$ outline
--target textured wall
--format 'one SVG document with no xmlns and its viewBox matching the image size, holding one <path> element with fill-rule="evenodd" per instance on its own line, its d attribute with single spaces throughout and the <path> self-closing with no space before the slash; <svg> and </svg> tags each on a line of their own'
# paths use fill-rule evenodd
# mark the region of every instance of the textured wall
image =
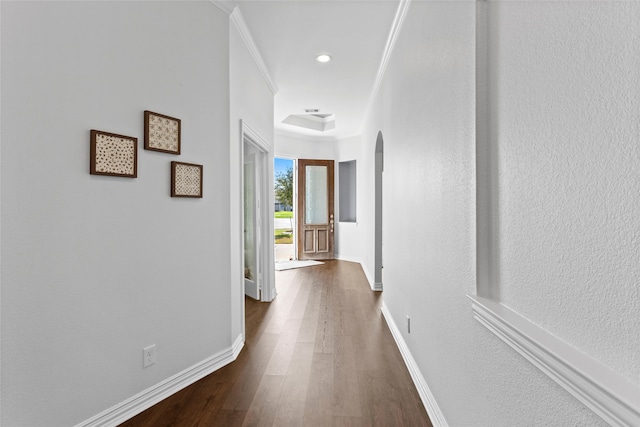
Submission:
<svg viewBox="0 0 640 427">
<path fill-rule="evenodd" d="M 475 116 L 476 2 L 412 2 L 378 97 L 365 129 L 363 153 L 373 153 L 377 131 L 382 129 L 385 145 L 384 193 L 383 297 L 396 323 L 404 329 L 406 315 L 411 316 L 411 335 L 403 331 L 403 335 L 450 426 L 603 425 L 602 421 L 527 361 L 473 319 L 470 304 L 464 295 L 476 293 Z M 529 42 L 545 32 L 549 16 L 546 3 L 515 2 L 508 7 L 523 18 L 523 22 L 511 23 L 517 16 L 504 14 L 491 21 L 492 83 L 505 84 L 503 64 L 513 52 L 504 51 L 504 44 Z M 502 141 L 502 127 L 519 128 L 519 124 L 512 124 L 514 108 L 525 114 L 531 106 L 524 97 L 507 110 L 503 103 L 515 92 L 544 96 L 542 87 L 528 88 L 529 76 L 524 69 L 517 86 L 492 86 L 490 94 L 500 115 L 492 118 L 501 128 L 491 128 Z M 519 204 L 502 200 L 506 218 L 501 217 L 500 226 L 519 223 L 527 213 Z M 534 55 L 539 63 L 547 60 L 558 40 L 548 40 L 520 56 Z M 501 178 L 525 173 L 522 163 L 501 162 Z M 504 11 L 502 3 L 490 2 L 491 18 Z M 566 159 L 565 169 L 584 167 Z M 363 162 L 369 173 L 373 177 L 373 162 Z M 583 101 L 574 98 L 572 105 L 581 110 Z M 609 333 L 616 333 L 619 323 L 612 321 Z M 570 293 L 579 294 L 580 288 L 573 282 Z M 576 311 L 576 301 L 563 301 Z M 507 28 L 512 29 L 507 40 L 502 35 Z M 578 326 L 577 333 L 586 333 L 584 326 Z M 524 297 L 516 287 L 509 291 Z M 543 90 L 551 97 L 555 88 Z M 595 200 L 591 199 L 585 207 L 591 208 Z M 579 2 L 575 8 L 566 11 L 579 12 Z M 529 10 L 518 12 L 522 4 Z M 553 215 L 568 215 L 564 210 Z M 552 70 L 553 60 L 546 66 Z M 545 274 L 546 266 L 539 273 Z"/>
<path fill-rule="evenodd" d="M 226 15 L 208 2 L 2 2 L 2 214 L 2 426 L 68 426 L 81 422 L 232 345 L 229 326 L 229 211 L 219 207 L 229 204 L 229 102 L 228 25 Z M 97 129 L 139 137 L 138 179 L 89 176 L 89 129 Z M 143 150 L 143 112 L 147 109 L 182 118 L 182 155 L 176 156 Z M 171 159 L 204 164 L 204 199 L 190 200 L 169 198 L 169 164 Z M 157 345 L 157 364 L 142 370 L 142 349 L 152 343 Z"/>
<path fill-rule="evenodd" d="M 640 4 L 636 2 L 503 2 L 489 4 L 489 77 L 493 85 L 489 98 L 490 115 L 498 119 L 491 125 L 492 141 L 497 144 L 499 175 L 499 282 L 497 295 L 502 302 L 545 329 L 634 381 L 640 384 L 640 263 L 640 207 L 638 203 L 640 152 Z"/>
</svg>

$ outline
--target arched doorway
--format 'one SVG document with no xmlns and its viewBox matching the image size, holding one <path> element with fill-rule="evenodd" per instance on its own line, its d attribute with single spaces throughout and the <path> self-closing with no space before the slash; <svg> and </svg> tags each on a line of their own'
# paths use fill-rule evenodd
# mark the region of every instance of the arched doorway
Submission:
<svg viewBox="0 0 640 427">
<path fill-rule="evenodd" d="M 383 265 L 382 254 L 382 217 L 383 205 L 382 201 L 383 193 L 383 166 L 384 168 L 383 156 L 384 146 L 382 133 L 380 130 L 377 136 L 375 150 L 375 230 L 374 245 L 375 249 L 374 258 L 374 290 L 382 291 L 383 287 L 382 274 Z"/>
</svg>

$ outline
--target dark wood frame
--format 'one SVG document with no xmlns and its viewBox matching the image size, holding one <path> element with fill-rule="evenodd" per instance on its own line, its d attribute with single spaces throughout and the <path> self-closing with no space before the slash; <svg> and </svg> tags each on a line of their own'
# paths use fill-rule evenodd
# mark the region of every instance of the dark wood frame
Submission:
<svg viewBox="0 0 640 427">
<path fill-rule="evenodd" d="M 114 176 L 132 178 L 137 178 L 137 170 L 138 150 L 137 148 L 138 138 L 122 135 L 102 131 L 96 130 L 90 130 L 90 174 L 97 175 Z M 96 148 L 97 142 L 97 136 L 100 134 L 128 140 L 132 142 L 134 147 L 134 157 L 133 174 L 124 174 L 96 171 L 96 158 L 97 152 Z"/>
<path fill-rule="evenodd" d="M 203 165 L 182 162 L 172 161 L 171 164 L 171 197 L 178 197 L 199 198 L 203 198 Z M 197 167 L 200 171 L 200 184 L 199 195 L 185 195 L 176 193 L 176 184 L 177 180 L 176 171 L 176 165 L 184 165 L 192 167 Z"/>
<path fill-rule="evenodd" d="M 146 150 L 157 151 L 176 155 L 180 155 L 181 149 L 181 120 L 176 118 L 153 112 L 146 110 L 144 112 L 144 149 Z M 174 151 L 157 148 L 150 145 L 150 141 L 149 118 L 152 115 L 167 119 L 177 122 L 178 131 L 177 140 L 177 144 L 178 148 L 177 151 Z"/>
</svg>

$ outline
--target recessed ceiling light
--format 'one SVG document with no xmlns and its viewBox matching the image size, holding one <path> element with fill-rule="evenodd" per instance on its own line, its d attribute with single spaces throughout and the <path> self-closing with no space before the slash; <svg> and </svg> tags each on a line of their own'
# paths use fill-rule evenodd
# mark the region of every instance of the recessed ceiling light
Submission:
<svg viewBox="0 0 640 427">
<path fill-rule="evenodd" d="M 325 63 L 331 61 L 332 57 L 330 55 L 326 54 L 321 54 L 315 57 L 316 61 L 323 63 Z"/>
</svg>

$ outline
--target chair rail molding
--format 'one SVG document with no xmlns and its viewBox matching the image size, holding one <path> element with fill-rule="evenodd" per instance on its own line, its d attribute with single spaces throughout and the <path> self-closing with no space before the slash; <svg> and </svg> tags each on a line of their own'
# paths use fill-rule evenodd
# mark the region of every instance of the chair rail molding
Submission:
<svg viewBox="0 0 640 427">
<path fill-rule="evenodd" d="M 640 426 L 640 386 L 631 383 L 628 379 L 546 331 L 500 303 L 482 297 L 467 295 L 472 302 L 472 308 L 475 319 L 491 331 L 604 420 L 613 426 Z"/>
</svg>

